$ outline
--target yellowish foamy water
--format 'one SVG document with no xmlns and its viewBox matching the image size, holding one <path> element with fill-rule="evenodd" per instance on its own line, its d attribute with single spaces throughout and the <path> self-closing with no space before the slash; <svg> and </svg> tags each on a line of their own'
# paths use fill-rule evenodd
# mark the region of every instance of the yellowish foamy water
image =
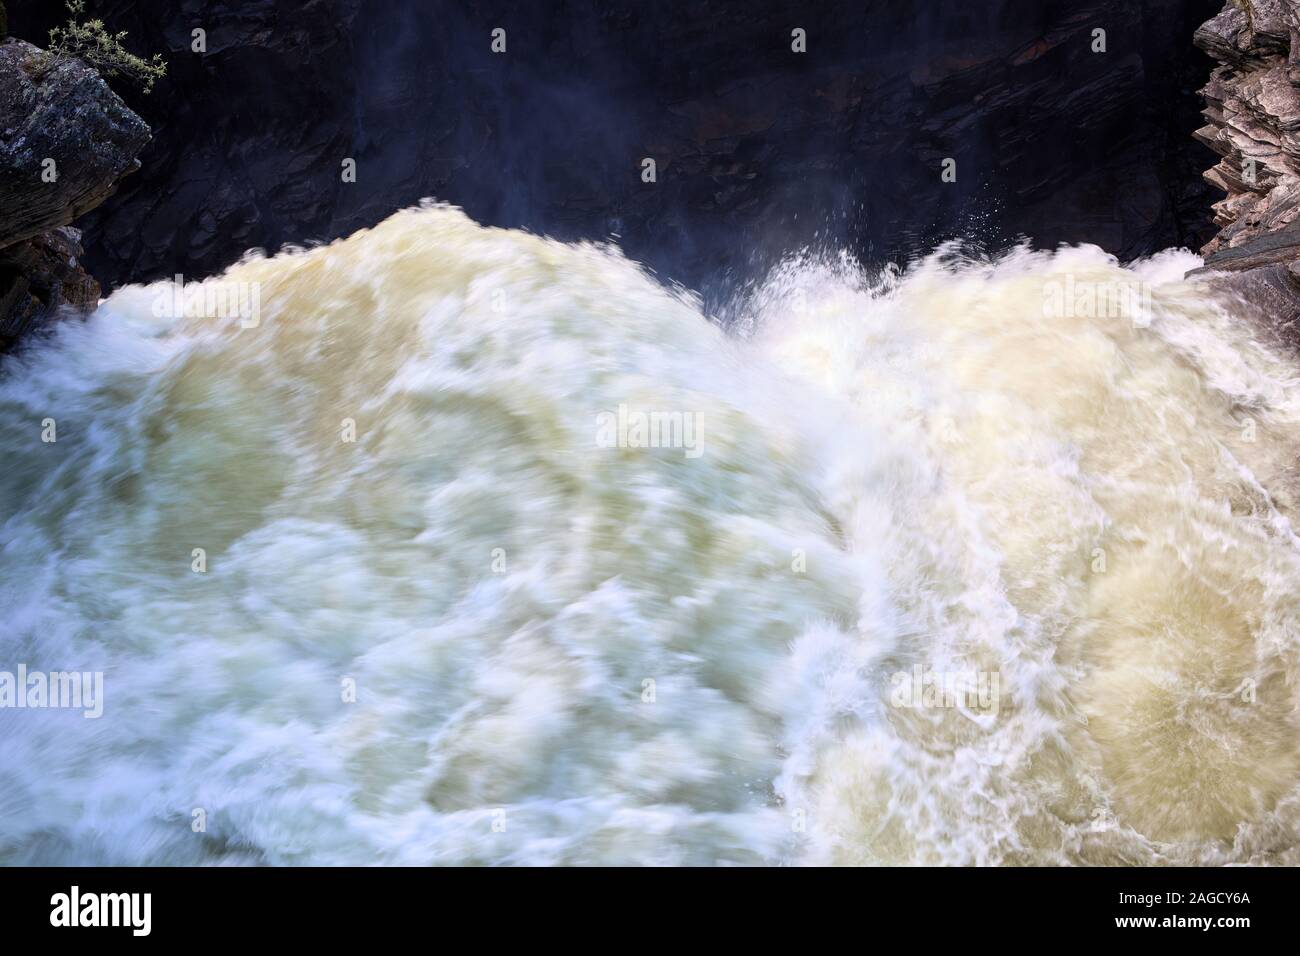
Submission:
<svg viewBox="0 0 1300 956">
<path fill-rule="evenodd" d="M 420 208 L 329 247 L 247 261 L 210 283 L 256 288 L 260 321 L 158 315 L 163 286 L 121 289 L 91 318 L 7 365 L 0 394 L 0 670 L 103 672 L 102 717 L 71 708 L 0 707 L 0 860 L 7 863 L 1000 864 L 1300 863 L 1300 550 L 1294 531 L 1300 427 L 1296 365 L 1183 273 L 1197 260 L 1172 252 L 1126 270 L 1091 246 L 975 264 L 941 256 L 871 283 L 849 264 L 791 261 L 739 308 L 745 319 L 728 334 L 614 252 L 480 227 L 450 208 Z M 1139 289 L 1106 302 L 1079 292 Z"/>
</svg>

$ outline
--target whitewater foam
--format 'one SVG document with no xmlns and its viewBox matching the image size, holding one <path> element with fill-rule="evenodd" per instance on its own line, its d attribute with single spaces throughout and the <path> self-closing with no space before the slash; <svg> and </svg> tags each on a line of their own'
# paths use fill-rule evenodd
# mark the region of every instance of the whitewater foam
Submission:
<svg viewBox="0 0 1300 956">
<path fill-rule="evenodd" d="M 730 334 L 612 250 L 479 227 L 454 209 L 426 206 L 327 247 L 244 261 L 220 279 L 260 290 L 260 324 L 153 309 L 162 287 L 128 287 L 9 366 L 0 388 L 0 667 L 104 672 L 102 720 L 54 710 L 0 710 L 0 861 L 8 863 L 1297 863 L 1300 824 L 1295 470 L 1300 440 L 1295 365 L 1184 272 L 1198 260 L 1171 252 L 1126 269 L 1092 246 L 968 262 L 952 251 L 870 280 L 849 261 L 791 259 L 747 299 Z M 600 423 L 624 409 L 693 417 L 701 451 L 600 439 Z M 997 689 L 997 707 L 896 705 L 896 675 L 920 673 Z M 1140 283 L 1118 308 L 1044 308 L 1050 289 Z M 58 441 L 41 441 L 42 421 L 53 418 Z"/>
</svg>

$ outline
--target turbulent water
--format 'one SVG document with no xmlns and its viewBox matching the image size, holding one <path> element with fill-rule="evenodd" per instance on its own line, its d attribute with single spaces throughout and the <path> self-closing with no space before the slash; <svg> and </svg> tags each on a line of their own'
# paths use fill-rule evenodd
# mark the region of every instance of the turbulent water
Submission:
<svg viewBox="0 0 1300 956">
<path fill-rule="evenodd" d="M 747 296 L 729 333 L 614 251 L 480 227 L 452 209 L 429 206 L 327 247 L 246 261 L 216 280 L 258 290 L 260 322 L 168 315 L 159 286 L 121 289 L 91 318 L 8 363 L 0 389 L 0 670 L 103 672 L 102 717 L 73 708 L 0 708 L 0 860 L 7 863 L 792 864 L 1300 863 L 1300 546 L 1294 533 L 1300 427 L 1297 365 L 1183 273 L 1197 260 L 1172 252 L 1125 270 L 1094 247 L 971 262 L 950 253 L 868 281 L 850 262 L 793 259 Z M 1118 310 L 1079 300 L 1074 291 L 1140 287 Z"/>
</svg>

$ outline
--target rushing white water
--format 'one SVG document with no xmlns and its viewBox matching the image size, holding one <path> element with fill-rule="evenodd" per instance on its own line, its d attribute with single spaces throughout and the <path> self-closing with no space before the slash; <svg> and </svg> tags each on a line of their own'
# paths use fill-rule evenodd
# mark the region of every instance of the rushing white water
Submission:
<svg viewBox="0 0 1300 956">
<path fill-rule="evenodd" d="M 1180 277 L 1195 258 L 1171 253 L 1126 270 L 1092 247 L 977 264 L 940 256 L 871 285 L 849 264 L 790 262 L 745 303 L 745 333 L 726 333 L 614 252 L 479 227 L 453 209 L 424 207 L 328 247 L 244 262 L 218 282 L 255 284 L 262 319 L 156 317 L 159 288 L 130 287 L 7 367 L 0 389 L 0 670 L 103 671 L 103 717 L 72 709 L 0 708 L 0 861 L 8 863 L 1300 863 L 1300 547 L 1293 532 L 1300 412 L 1295 361 L 1257 341 L 1253 326 Z M 679 447 L 643 447 L 635 432 L 607 430 L 671 414 Z M 1079 304 L 1071 290 L 1141 286 L 1121 310 Z M 959 699 L 922 692 L 929 676 L 956 675 Z M 1044 307 L 1064 288 L 1067 308 Z"/>
</svg>

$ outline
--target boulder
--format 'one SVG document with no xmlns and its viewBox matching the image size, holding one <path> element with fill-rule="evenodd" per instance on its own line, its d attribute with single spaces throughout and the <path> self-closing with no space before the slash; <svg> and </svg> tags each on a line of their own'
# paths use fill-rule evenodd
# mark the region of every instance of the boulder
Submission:
<svg viewBox="0 0 1300 956">
<path fill-rule="evenodd" d="M 67 224 L 104 201 L 114 190 L 120 178 L 139 168 L 138 154 L 151 137 L 149 127 L 123 103 L 94 70 L 75 59 L 53 59 L 31 44 L 11 38 L 0 45 L 0 210 L 0 249 Z"/>
<path fill-rule="evenodd" d="M 101 289 L 78 263 L 82 254 L 81 233 L 68 225 L 112 194 L 121 178 L 139 168 L 136 156 L 150 139 L 150 128 L 117 97 L 95 71 L 75 59 L 54 60 L 34 45 L 12 38 L 0 42 L 0 352 L 67 311 L 84 311 L 96 306 Z"/>
</svg>

